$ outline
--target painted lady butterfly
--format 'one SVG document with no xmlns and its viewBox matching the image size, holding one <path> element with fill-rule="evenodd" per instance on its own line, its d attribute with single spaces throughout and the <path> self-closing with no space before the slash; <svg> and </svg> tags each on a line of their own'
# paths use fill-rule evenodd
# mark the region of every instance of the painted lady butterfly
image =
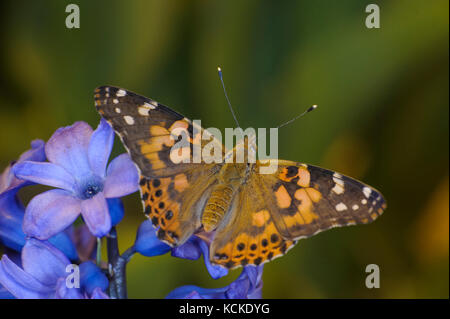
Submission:
<svg viewBox="0 0 450 319">
<path fill-rule="evenodd" d="M 386 208 L 385 200 L 378 191 L 360 182 L 332 171 L 305 164 L 282 160 L 270 160 L 279 166 L 274 174 L 258 174 L 258 168 L 263 164 L 258 161 L 254 163 L 173 163 L 171 156 L 176 139 L 173 135 L 175 129 L 184 129 L 191 143 L 201 140 L 201 147 L 210 142 L 221 144 L 211 135 L 211 142 L 198 138 L 205 132 L 200 128 L 194 130 L 195 123 L 160 103 L 120 88 L 104 86 L 95 89 L 95 103 L 98 111 L 112 126 L 123 142 L 140 172 L 140 188 L 145 214 L 157 229 L 158 238 L 172 246 L 181 245 L 192 235 L 201 231 L 215 232 L 210 248 L 210 257 L 212 262 L 231 269 L 243 265 L 259 265 L 284 254 L 300 239 L 312 236 L 322 231 L 335 227 L 368 223 L 376 219 Z"/>
</svg>

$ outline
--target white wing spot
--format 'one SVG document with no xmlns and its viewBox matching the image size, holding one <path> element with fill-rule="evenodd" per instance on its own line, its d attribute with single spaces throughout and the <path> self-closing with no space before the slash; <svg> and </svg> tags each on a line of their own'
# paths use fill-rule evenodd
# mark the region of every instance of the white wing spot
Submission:
<svg viewBox="0 0 450 319">
<path fill-rule="evenodd" d="M 125 121 L 128 125 L 133 125 L 134 123 L 135 122 L 133 117 L 127 115 L 123 117 Z"/>
<path fill-rule="evenodd" d="M 121 89 L 119 89 L 116 94 L 116 96 L 121 97 L 125 96 L 126 95 L 126 91 Z"/>
<path fill-rule="evenodd" d="M 359 208 L 360 207 L 356 204 L 352 206 L 353 211 L 354 210 L 358 210 Z"/>
<path fill-rule="evenodd" d="M 155 109 L 157 105 L 157 103 L 153 101 L 152 100 L 152 104 L 145 102 L 143 106 L 148 108 L 151 109 Z"/>
<path fill-rule="evenodd" d="M 363 192 L 366 198 L 369 198 L 372 191 L 369 187 L 364 187 L 363 190 Z"/>
<path fill-rule="evenodd" d="M 155 101 L 151 101 L 150 103 L 155 107 L 159 106 L 157 105 L 159 104 Z"/>
<path fill-rule="evenodd" d="M 113 103 L 116 104 L 120 103 L 119 102 L 119 100 L 117 99 L 113 99 Z"/>
<path fill-rule="evenodd" d="M 144 116 L 149 116 L 149 113 L 150 109 L 143 106 L 140 106 L 138 109 L 139 114 L 143 115 Z"/>
<path fill-rule="evenodd" d="M 366 203 L 367 205 L 367 200 L 366 199 L 362 199 L 361 202 L 361 203 L 365 205 Z"/>
<path fill-rule="evenodd" d="M 121 109 L 117 107 L 115 108 L 115 112 L 120 114 L 121 113 Z"/>
<path fill-rule="evenodd" d="M 335 194 L 339 195 L 343 193 L 344 193 L 344 188 L 343 184 L 336 183 L 334 187 L 333 186 L 332 190 Z"/>
<path fill-rule="evenodd" d="M 342 211 L 347 210 L 347 206 L 343 203 L 342 202 L 338 204 L 335 206 L 335 207 L 337 211 Z"/>
<path fill-rule="evenodd" d="M 334 183 L 335 181 L 335 185 L 332 189 L 333 192 L 338 195 L 344 193 L 344 183 L 340 178 L 343 176 L 338 173 L 334 173 L 333 178 Z"/>
</svg>

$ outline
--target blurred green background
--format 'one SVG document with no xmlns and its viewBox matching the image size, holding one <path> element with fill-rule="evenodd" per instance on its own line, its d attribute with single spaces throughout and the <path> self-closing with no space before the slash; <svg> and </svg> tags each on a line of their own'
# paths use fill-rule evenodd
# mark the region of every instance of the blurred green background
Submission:
<svg viewBox="0 0 450 319">
<path fill-rule="evenodd" d="M 4 167 L 26 149 L 33 138 L 48 139 L 57 128 L 83 119 L 96 128 L 99 120 L 93 101 L 93 88 L 107 84 L 116 85 L 155 99 L 194 119 L 202 119 L 203 127 L 233 127 L 234 122 L 226 104 L 216 69 L 218 65 L 222 67 L 227 88 L 241 124 L 245 127 L 272 127 L 292 118 L 312 104 L 320 105 L 316 111 L 280 130 L 279 157 L 322 166 L 358 178 L 382 191 L 389 204 L 385 214 L 372 224 L 331 230 L 300 242 L 287 255 L 265 265 L 263 298 L 449 298 L 449 149 L 448 42 L 449 30 L 449 1 L 375 1 L 381 7 L 381 29 L 365 28 L 365 7 L 373 1 L 193 1 L 10 1 L 0 3 L 0 134 L 0 165 Z M 161 298 L 177 286 L 191 284 L 207 287 L 222 287 L 237 278 L 240 269 L 219 280 L 211 279 L 201 261 L 180 260 L 167 255 L 153 258 L 134 256 L 128 267 L 129 296 L 135 298 Z M 137 193 L 125 198 L 126 216 L 118 228 L 121 250 L 133 244 L 137 227 L 145 219 Z M 382 287 L 370 290 L 365 287 L 365 266 L 372 263 L 380 265 Z M 81 12 L 81 29 L 67 29 L 65 7 L 70 3 L 79 4 Z M 125 151 L 117 138 L 114 156 Z"/>
</svg>

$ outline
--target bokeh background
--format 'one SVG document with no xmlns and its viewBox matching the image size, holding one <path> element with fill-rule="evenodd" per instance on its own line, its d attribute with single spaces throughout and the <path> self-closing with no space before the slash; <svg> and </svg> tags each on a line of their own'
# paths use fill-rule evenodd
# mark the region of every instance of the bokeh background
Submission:
<svg viewBox="0 0 450 319">
<path fill-rule="evenodd" d="M 28 148 L 31 140 L 37 138 L 47 140 L 57 128 L 82 119 L 95 127 L 99 120 L 93 101 L 93 88 L 107 84 L 117 85 L 153 98 L 193 119 L 201 119 L 204 127 L 233 127 L 234 123 L 225 101 L 216 70 L 218 64 L 222 67 L 228 92 L 243 127 L 272 127 L 292 118 L 312 104 L 320 105 L 316 111 L 280 130 L 279 154 L 281 158 L 323 166 L 360 179 L 382 191 L 389 205 L 385 214 L 372 224 L 331 230 L 300 242 L 287 255 L 265 265 L 263 297 L 269 298 L 449 298 L 449 292 L 449 124 L 448 67 L 449 1 L 375 1 L 381 7 L 381 29 L 367 29 L 365 7 L 374 1 L 199 1 L 23 1 L 0 1 L 0 164 L 2 168 Z M 128 267 L 129 296 L 135 298 L 161 298 L 177 286 L 191 284 L 207 287 L 222 287 L 237 278 L 239 269 L 216 281 L 210 278 L 201 260 L 195 261 L 181 260 L 167 255 L 153 258 L 134 256 Z M 133 243 L 137 227 L 145 219 L 137 193 L 125 198 L 126 216 L 118 228 L 122 251 Z M 381 288 L 369 290 L 365 286 L 365 266 L 372 263 L 379 265 L 381 272 Z M 65 7 L 72 2 L 79 4 L 81 12 L 81 29 L 67 29 Z M 113 155 L 125 151 L 117 138 Z M 23 190 L 25 202 L 35 191 Z"/>
</svg>

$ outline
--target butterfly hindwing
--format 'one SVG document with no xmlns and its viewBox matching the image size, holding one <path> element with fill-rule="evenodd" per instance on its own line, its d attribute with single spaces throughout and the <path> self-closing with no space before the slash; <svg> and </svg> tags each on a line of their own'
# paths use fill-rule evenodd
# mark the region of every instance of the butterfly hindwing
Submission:
<svg viewBox="0 0 450 319">
<path fill-rule="evenodd" d="M 248 182 L 237 195 L 226 218 L 221 223 L 217 229 L 215 236 L 210 248 L 211 262 L 221 265 L 227 268 L 234 268 L 240 266 L 252 265 L 257 266 L 285 254 L 297 241 L 284 238 L 277 229 L 273 215 L 276 211 L 266 202 L 264 189 L 258 184 L 256 179 L 251 178 Z"/>
<path fill-rule="evenodd" d="M 140 183 L 142 200 L 144 207 L 144 213 L 151 221 L 154 226 L 158 228 L 157 233 L 158 238 L 172 246 L 177 246 L 182 244 L 197 230 L 201 227 L 201 217 L 202 209 L 207 198 L 210 193 L 211 187 L 215 182 L 214 173 L 214 166 L 211 165 L 203 170 L 195 170 L 177 174 L 169 177 L 151 179 L 141 176 Z"/>
</svg>

